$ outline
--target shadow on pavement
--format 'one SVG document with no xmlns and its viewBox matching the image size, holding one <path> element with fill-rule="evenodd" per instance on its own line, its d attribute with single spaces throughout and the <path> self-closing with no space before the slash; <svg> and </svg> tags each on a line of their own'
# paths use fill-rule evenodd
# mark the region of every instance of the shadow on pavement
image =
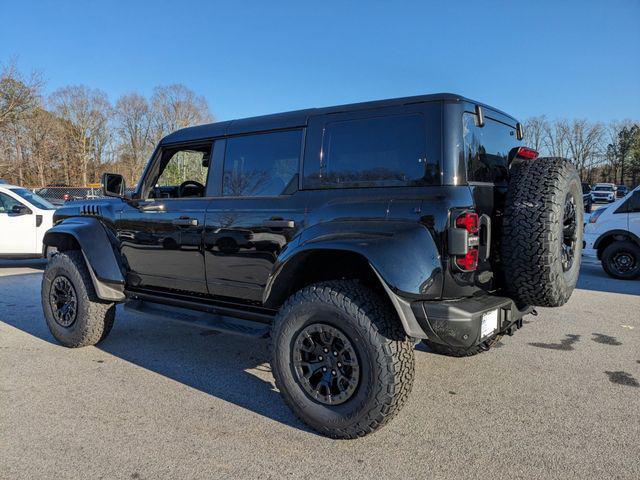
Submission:
<svg viewBox="0 0 640 480">
<path fill-rule="evenodd" d="M 611 277 L 605 273 L 599 261 L 591 258 L 583 258 L 581 267 L 580 276 L 576 288 L 578 289 L 632 295 L 640 295 L 640 280 L 619 280 Z"/>
<path fill-rule="evenodd" d="M 270 381 L 261 378 L 269 369 L 268 341 L 218 333 L 185 324 L 150 319 L 127 312 L 119 306 L 114 327 L 108 338 L 94 347 L 126 361 L 294 428 L 313 433 L 286 406 Z M 34 281 L 33 275 L 18 275 L 0 278 L 0 320 L 31 335 L 58 346 L 46 325 L 40 307 L 40 280 Z"/>
</svg>

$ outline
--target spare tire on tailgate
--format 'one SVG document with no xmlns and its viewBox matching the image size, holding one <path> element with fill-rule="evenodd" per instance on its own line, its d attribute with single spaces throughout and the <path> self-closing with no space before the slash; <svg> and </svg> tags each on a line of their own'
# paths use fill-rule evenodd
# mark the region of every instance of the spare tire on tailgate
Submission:
<svg viewBox="0 0 640 480">
<path fill-rule="evenodd" d="M 580 267 L 583 237 L 583 203 L 580 179 L 574 167 L 567 159 L 555 157 L 543 157 L 532 160 L 518 161 L 512 163 L 503 222 L 503 235 L 501 241 L 501 260 L 506 289 L 515 300 L 527 305 L 553 307 L 562 305 L 567 302 L 577 282 Z"/>
</svg>

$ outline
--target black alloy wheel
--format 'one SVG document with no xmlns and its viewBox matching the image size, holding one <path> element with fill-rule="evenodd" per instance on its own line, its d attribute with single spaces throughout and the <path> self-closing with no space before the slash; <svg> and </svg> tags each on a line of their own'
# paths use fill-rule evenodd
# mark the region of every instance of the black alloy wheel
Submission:
<svg viewBox="0 0 640 480">
<path fill-rule="evenodd" d="M 332 326 L 322 323 L 314 323 L 307 326 L 298 333 L 292 346 L 293 367 L 297 380 L 308 396 L 320 403 L 326 405 L 338 405 L 345 402 L 351 398 L 358 387 L 360 375 L 360 366 L 357 354 L 352 343 L 342 331 Z"/>
<path fill-rule="evenodd" d="M 49 299 L 51 309 L 55 322 L 61 326 L 67 328 L 73 325 L 76 320 L 77 314 L 78 304 L 76 292 L 73 286 L 68 278 L 64 276 L 57 276 L 51 284 Z"/>
<path fill-rule="evenodd" d="M 633 254 L 633 253 L 629 251 L 621 250 L 614 255 L 611 260 L 611 266 L 619 275 L 623 276 L 628 274 L 637 268 L 637 260 Z"/>
<path fill-rule="evenodd" d="M 573 264 L 575 256 L 577 237 L 577 218 L 575 200 L 570 192 L 565 199 L 563 224 L 562 245 L 562 267 L 564 272 L 570 270 Z"/>
</svg>

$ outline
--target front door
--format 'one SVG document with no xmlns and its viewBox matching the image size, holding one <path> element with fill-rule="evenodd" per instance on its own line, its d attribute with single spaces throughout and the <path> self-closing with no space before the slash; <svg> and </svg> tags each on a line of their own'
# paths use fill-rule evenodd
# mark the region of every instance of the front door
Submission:
<svg viewBox="0 0 640 480">
<path fill-rule="evenodd" d="M 126 283 L 131 287 L 179 292 L 207 292 L 202 246 L 202 236 L 204 228 L 206 207 L 210 200 L 207 194 L 207 182 L 211 144 L 203 144 L 166 148 L 161 150 L 148 170 L 139 192 L 141 199 L 127 204 L 121 212 L 117 228 L 123 256 L 130 268 Z"/>
<path fill-rule="evenodd" d="M 27 213 L 13 213 L 13 206 L 25 206 L 21 202 L 9 195 L 4 193 L 0 193 L 0 255 L 31 254 L 39 253 L 36 247 L 36 216 L 28 209 Z"/>
<path fill-rule="evenodd" d="M 299 167 L 302 145 L 303 129 L 291 130 L 231 137 L 226 140 L 221 196 L 212 200 L 208 207 L 204 240 L 206 271 L 209 291 L 212 295 L 257 303 L 261 303 L 265 286 L 280 253 L 302 227 L 305 217 L 304 193 L 298 191 Z"/>
</svg>

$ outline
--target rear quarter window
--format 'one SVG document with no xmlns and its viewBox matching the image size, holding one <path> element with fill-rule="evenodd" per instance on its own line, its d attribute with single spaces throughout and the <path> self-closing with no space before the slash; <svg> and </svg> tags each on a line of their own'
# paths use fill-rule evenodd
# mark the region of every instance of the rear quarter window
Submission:
<svg viewBox="0 0 640 480">
<path fill-rule="evenodd" d="M 463 129 L 465 160 L 467 168 L 467 181 L 472 182 L 506 183 L 508 179 L 508 156 L 511 149 L 515 147 L 521 146 L 521 141 L 517 140 L 515 128 L 486 116 L 484 127 L 478 127 L 476 114 L 465 112 L 463 116 Z"/>
<path fill-rule="evenodd" d="M 436 154 L 427 155 L 427 125 L 423 113 L 411 113 L 328 122 L 324 125 L 320 158 L 305 160 L 304 173 L 305 188 L 334 188 L 432 185 L 439 180 L 439 160 Z"/>
</svg>

